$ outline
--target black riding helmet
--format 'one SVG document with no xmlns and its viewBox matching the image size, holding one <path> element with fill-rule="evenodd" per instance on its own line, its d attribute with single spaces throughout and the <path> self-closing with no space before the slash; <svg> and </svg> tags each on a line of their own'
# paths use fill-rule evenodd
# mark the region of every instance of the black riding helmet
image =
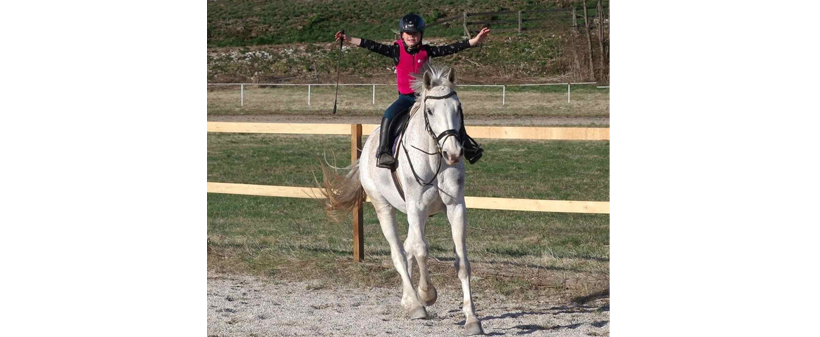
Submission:
<svg viewBox="0 0 820 337">
<path fill-rule="evenodd" d="M 414 13 L 410 13 L 401 18 L 399 22 L 399 32 L 416 32 L 423 33 L 425 29 L 425 25 L 424 21 L 422 17 Z"/>
</svg>

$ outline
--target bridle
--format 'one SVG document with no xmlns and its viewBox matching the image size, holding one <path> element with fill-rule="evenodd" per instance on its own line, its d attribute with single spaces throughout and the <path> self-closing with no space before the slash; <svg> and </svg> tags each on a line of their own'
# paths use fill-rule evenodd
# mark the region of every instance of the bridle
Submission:
<svg viewBox="0 0 820 337">
<path fill-rule="evenodd" d="M 415 149 L 428 155 L 437 155 L 442 156 L 442 148 L 440 144 L 445 142 L 450 137 L 455 137 L 457 142 L 461 142 L 463 147 L 463 140 L 460 139 L 459 134 L 459 130 L 453 129 L 446 130 L 437 135 L 433 131 L 429 121 L 428 115 L 426 112 L 426 101 L 429 99 L 445 99 L 456 95 L 456 91 L 452 90 L 450 93 L 440 96 L 425 96 L 419 109 L 421 109 L 425 119 L 425 129 L 433 140 L 435 140 L 436 148 L 436 152 L 430 153 L 411 145 Z M 404 151 L 412 172 L 416 181 L 423 186 L 428 186 L 435 180 L 440 172 L 442 159 L 440 156 L 438 167 L 434 176 L 426 183 L 422 183 L 422 179 L 416 173 L 409 156 L 406 146 L 403 146 Z M 458 111 L 463 119 L 463 113 L 459 104 Z M 405 140 L 402 140 L 403 144 L 407 144 Z M 406 131 L 403 136 L 406 138 Z"/>
<path fill-rule="evenodd" d="M 428 132 L 431 136 L 436 142 L 437 151 L 439 154 L 442 152 L 440 144 L 446 142 L 447 138 L 451 136 L 455 137 L 457 142 L 460 140 L 459 131 L 454 129 L 449 129 L 444 131 L 437 136 L 435 134 L 433 131 L 429 121 L 428 114 L 424 112 L 425 122 L 425 127 Z M 424 105 L 426 108 L 426 101 L 429 99 L 443 99 L 451 97 L 457 94 L 455 91 L 451 91 L 451 92 L 445 95 L 441 96 L 425 96 L 424 101 Z M 459 105 L 459 113 L 461 113 L 461 108 Z M 442 138 L 444 139 L 442 142 Z"/>
</svg>

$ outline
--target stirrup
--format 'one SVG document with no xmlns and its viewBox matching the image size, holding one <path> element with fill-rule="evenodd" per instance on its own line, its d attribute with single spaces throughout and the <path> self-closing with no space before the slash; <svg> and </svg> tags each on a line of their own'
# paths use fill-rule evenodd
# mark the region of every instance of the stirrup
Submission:
<svg viewBox="0 0 820 337">
<path fill-rule="evenodd" d="M 468 160 L 470 164 L 476 163 L 483 155 L 484 150 L 472 137 L 466 136 L 467 138 L 464 144 L 464 157 Z"/>
<path fill-rule="evenodd" d="M 470 164 L 475 164 L 483 155 L 484 150 L 480 147 L 476 147 L 478 148 L 470 149 L 465 149 L 464 155 Z"/>
<path fill-rule="evenodd" d="M 389 153 L 383 153 L 378 156 L 377 165 L 378 167 L 383 168 L 392 169 L 396 162 L 395 158 Z"/>
</svg>

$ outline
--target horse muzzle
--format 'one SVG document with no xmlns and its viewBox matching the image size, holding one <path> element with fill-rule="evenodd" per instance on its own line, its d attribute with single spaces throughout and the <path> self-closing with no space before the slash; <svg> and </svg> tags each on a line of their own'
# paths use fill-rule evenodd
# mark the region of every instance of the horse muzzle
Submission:
<svg viewBox="0 0 820 337">
<path fill-rule="evenodd" d="M 464 153 L 463 146 L 461 146 L 459 135 L 455 129 L 451 129 L 443 132 L 436 137 L 436 141 L 443 143 L 440 148 L 441 154 L 446 163 L 451 166 L 456 165 L 460 162 Z M 451 143 L 447 141 L 451 139 Z"/>
<path fill-rule="evenodd" d="M 456 165 L 462 160 L 464 152 L 463 147 L 459 149 L 457 153 L 455 153 L 442 150 L 442 156 L 445 161 L 448 165 L 452 166 Z"/>
</svg>

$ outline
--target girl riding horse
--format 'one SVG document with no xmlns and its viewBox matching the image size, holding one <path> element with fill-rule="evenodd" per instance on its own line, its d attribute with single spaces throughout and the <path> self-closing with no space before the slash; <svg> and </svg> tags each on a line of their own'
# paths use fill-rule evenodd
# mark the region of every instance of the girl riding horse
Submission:
<svg viewBox="0 0 820 337">
<path fill-rule="evenodd" d="M 423 18 L 415 13 L 404 15 L 399 22 L 399 30 L 402 38 L 389 46 L 367 39 L 347 36 L 340 31 L 335 34 L 336 42 L 340 39 L 369 50 L 392 58 L 395 63 L 399 96 L 397 100 L 386 109 L 380 127 L 380 139 L 378 151 L 378 167 L 391 168 L 395 165 L 396 161 L 391 152 L 392 144 L 389 133 L 392 122 L 398 120 L 398 115 L 406 112 L 416 101 L 415 91 L 411 87 L 412 76 L 417 73 L 430 58 L 449 55 L 471 47 L 477 46 L 489 34 L 490 29 L 485 27 L 474 38 L 465 40 L 446 46 L 435 46 L 423 45 L 422 41 L 425 25 Z M 467 135 L 462 121 L 458 137 L 464 144 L 464 157 L 472 164 L 478 161 L 483 153 L 483 149 Z"/>
</svg>

